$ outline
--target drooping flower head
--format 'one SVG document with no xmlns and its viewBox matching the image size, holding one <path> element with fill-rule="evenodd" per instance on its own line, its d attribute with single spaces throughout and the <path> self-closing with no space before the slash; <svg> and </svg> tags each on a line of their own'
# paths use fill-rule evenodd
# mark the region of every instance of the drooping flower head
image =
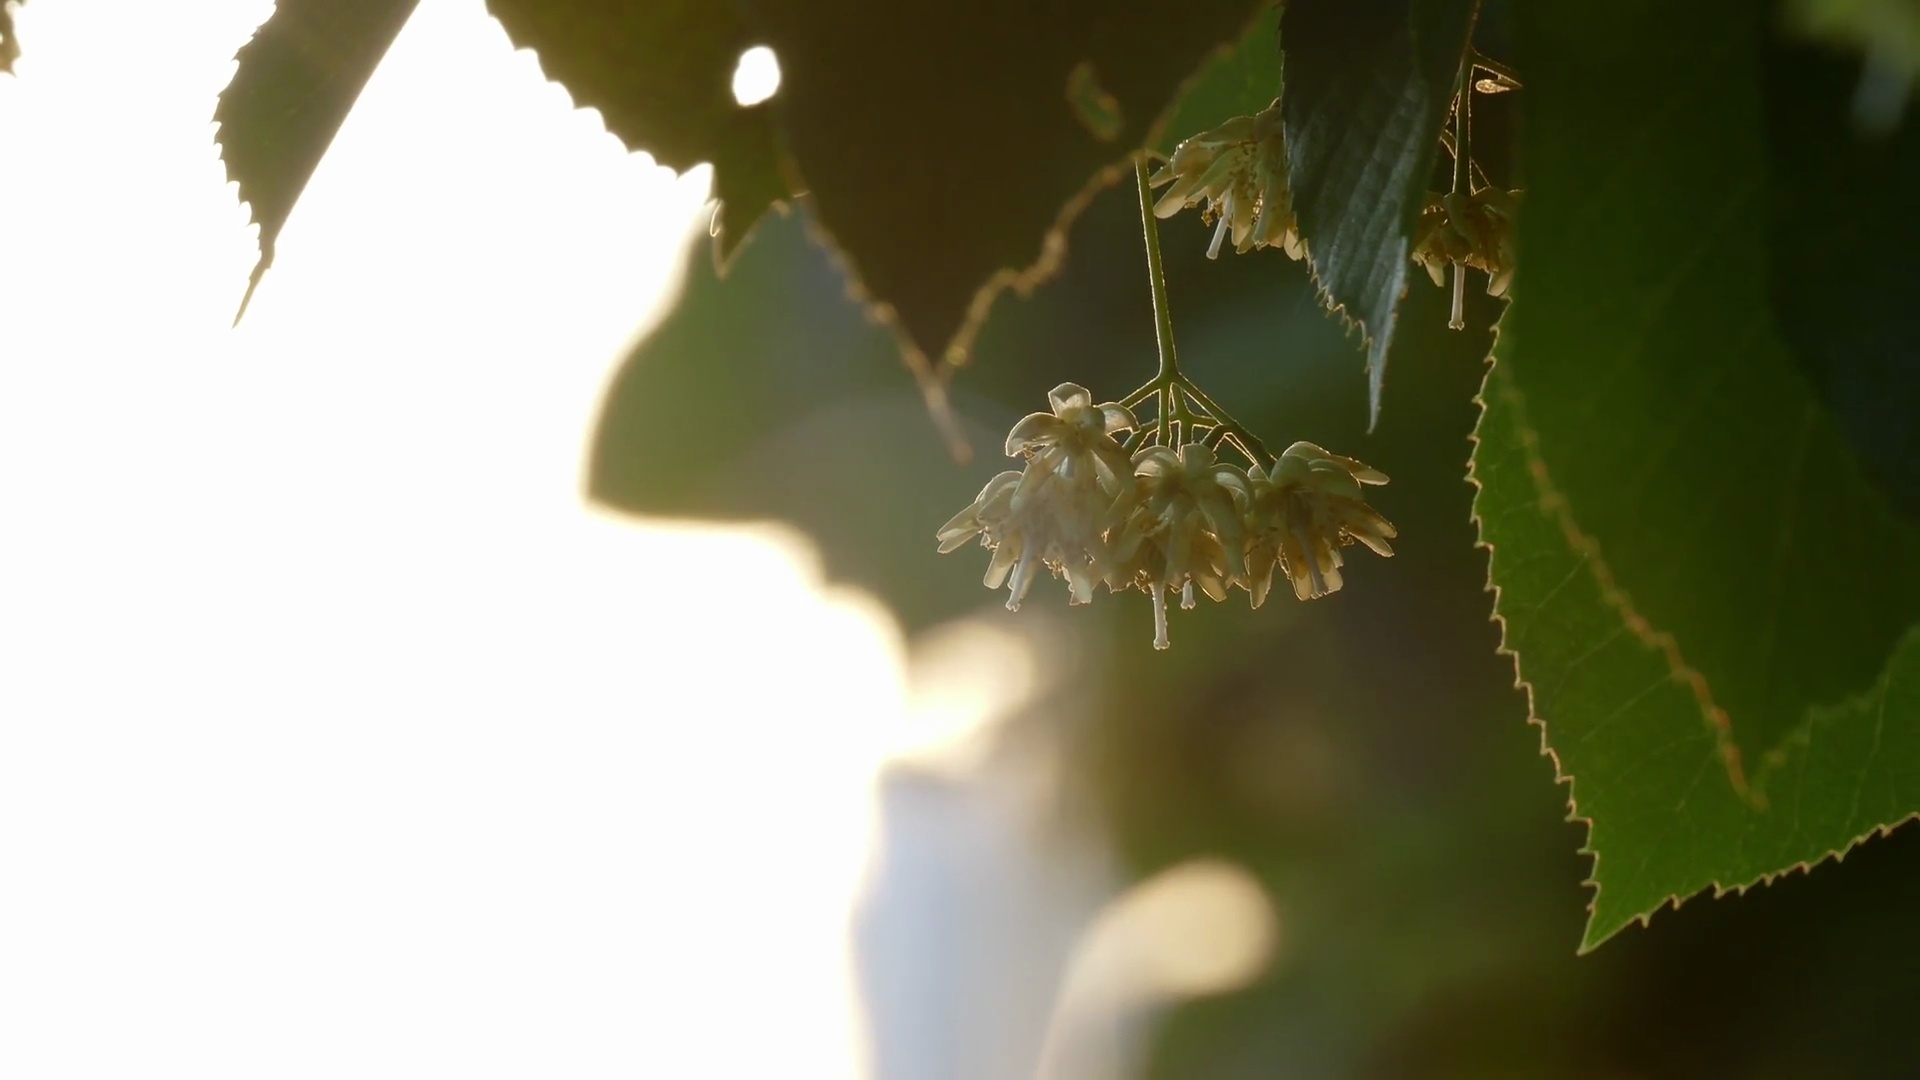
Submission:
<svg viewBox="0 0 1920 1080">
<path fill-rule="evenodd" d="M 1298 231 L 1287 180 L 1287 159 L 1281 112 L 1277 103 L 1257 115 L 1235 117 L 1213 129 L 1193 136 L 1177 146 L 1170 160 L 1147 181 L 1154 188 L 1172 182 L 1153 207 L 1156 217 L 1167 218 L 1185 208 L 1204 203 L 1203 219 L 1217 225 L 1207 256 L 1216 258 L 1224 240 L 1231 236 L 1236 253 L 1269 246 L 1282 248 L 1293 259 L 1303 258 L 1306 249 Z"/>
<path fill-rule="evenodd" d="M 1017 423 L 1007 440 L 1007 455 L 1026 458 L 1022 470 L 999 473 L 971 504 L 938 532 L 941 553 L 951 552 L 976 536 L 994 552 L 983 582 L 990 588 L 1009 587 L 1008 609 L 1017 611 L 1041 566 L 1068 580 L 1071 604 L 1090 603 L 1095 583 L 1109 576 L 1111 566 L 1105 536 L 1114 503 L 1133 484 L 1129 458 L 1112 435 L 1135 426 L 1131 412 L 1116 404 L 1095 405 L 1085 389 L 1069 382 L 1050 392 L 1051 413 L 1033 413 Z"/>
<path fill-rule="evenodd" d="M 1515 220 L 1521 193 L 1487 186 L 1471 194 L 1445 195 L 1429 192 L 1415 230 L 1411 259 L 1424 267 L 1436 285 L 1444 285 L 1448 265 L 1457 263 L 1479 269 L 1489 274 L 1488 295 L 1503 296 L 1511 284 L 1515 263 Z"/>
<path fill-rule="evenodd" d="M 1108 579 L 1110 590 L 1140 588 L 1152 596 L 1155 612 L 1155 649 L 1169 648 L 1166 611 L 1166 592 L 1179 589 L 1184 607 L 1193 607 L 1195 587 L 1216 601 L 1224 599 L 1229 585 L 1245 578 L 1243 517 L 1251 496 L 1247 475 L 1233 465 L 1215 462 L 1212 449 L 1200 443 L 1189 443 L 1176 450 L 1161 446 L 1148 447 L 1133 457 L 1136 485 L 1125 519 L 1117 526 L 1111 542 L 1114 568 Z"/>
<path fill-rule="evenodd" d="M 1276 567 L 1290 579 L 1298 599 L 1319 598 L 1343 587 L 1341 548 L 1358 541 L 1383 557 L 1393 555 L 1388 540 L 1397 535 L 1396 528 L 1366 502 L 1361 485 L 1384 485 L 1389 477 L 1353 459 L 1330 453 L 1315 444 L 1302 441 L 1290 446 L 1267 472 L 1254 468 L 1247 476 L 1252 495 L 1248 512 L 1247 583 L 1253 606 L 1260 607 L 1268 594 Z"/>
</svg>

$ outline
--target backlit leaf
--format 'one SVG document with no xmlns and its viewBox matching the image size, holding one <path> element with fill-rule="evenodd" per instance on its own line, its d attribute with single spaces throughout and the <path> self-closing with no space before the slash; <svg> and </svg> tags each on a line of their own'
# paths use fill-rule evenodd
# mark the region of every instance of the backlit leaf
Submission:
<svg viewBox="0 0 1920 1080">
<path fill-rule="evenodd" d="M 260 256 L 240 305 L 241 315 L 273 258 L 276 239 L 310 178 L 376 66 L 416 6 L 417 0 L 279 0 L 273 14 L 239 52 L 237 73 L 219 98 L 215 114 L 222 159 L 259 227 Z"/>
<path fill-rule="evenodd" d="M 1314 272 L 1328 302 L 1358 323 L 1367 337 L 1371 420 L 1377 423 L 1386 362 L 1398 306 L 1407 286 L 1413 232 L 1478 6 L 1478 0 L 1292 0 L 1282 23 L 1287 50 L 1283 107 L 1294 207 Z"/>
<path fill-rule="evenodd" d="M 1920 611 L 1920 544 L 1868 483 L 1768 317 L 1767 262 L 1797 257 L 1792 237 L 1766 228 L 1767 161 L 1759 72 L 1764 15 L 1735 0 L 1676 7 L 1644 0 L 1594 11 L 1533 4 L 1517 11 L 1516 55 L 1529 95 L 1521 145 L 1529 199 L 1520 223 L 1521 273 L 1488 379 L 1472 474 L 1483 489 L 1475 502 L 1506 637 L 1579 817 L 1589 821 L 1595 895 L 1588 948 L 1673 899 L 1745 886 L 1817 861 L 1920 809 L 1920 641 L 1908 633 Z"/>
</svg>

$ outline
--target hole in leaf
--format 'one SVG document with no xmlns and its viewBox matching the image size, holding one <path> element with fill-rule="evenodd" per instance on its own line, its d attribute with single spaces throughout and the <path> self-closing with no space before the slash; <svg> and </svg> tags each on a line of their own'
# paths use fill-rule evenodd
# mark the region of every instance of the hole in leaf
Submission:
<svg viewBox="0 0 1920 1080">
<path fill-rule="evenodd" d="M 744 51 L 740 56 L 732 81 L 732 91 L 738 104 L 743 107 L 757 105 L 773 97 L 778 89 L 781 77 L 778 61 L 772 49 L 765 46 L 755 46 Z"/>
</svg>

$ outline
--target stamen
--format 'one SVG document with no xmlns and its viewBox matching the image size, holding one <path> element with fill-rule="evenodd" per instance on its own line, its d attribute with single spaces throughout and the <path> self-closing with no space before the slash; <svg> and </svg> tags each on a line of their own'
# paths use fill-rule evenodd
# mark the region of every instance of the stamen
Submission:
<svg viewBox="0 0 1920 1080">
<path fill-rule="evenodd" d="M 1231 222 L 1231 215 L 1224 211 L 1220 214 L 1216 229 L 1207 253 L 1208 259 L 1217 259 L 1222 244 L 1228 233 Z"/>
<path fill-rule="evenodd" d="M 1196 606 L 1196 601 L 1193 582 L 1190 580 L 1182 586 L 1182 595 L 1181 606 L 1183 610 L 1193 610 Z"/>
<path fill-rule="evenodd" d="M 1449 328 L 1456 331 L 1465 329 L 1464 310 L 1464 303 L 1466 276 L 1466 267 L 1458 261 L 1451 263 L 1452 275 L 1452 304 Z"/>
<path fill-rule="evenodd" d="M 1168 634 L 1167 612 L 1163 587 L 1156 583 L 1152 589 L 1155 620 L 1155 636 L 1153 646 L 1156 650 L 1164 650 L 1170 648 L 1170 640 Z"/>
<path fill-rule="evenodd" d="M 1013 571 L 1009 585 L 1009 597 L 1005 608 L 1010 611 L 1018 611 L 1031 583 L 1035 562 L 1035 548 L 1029 544 L 1023 551 Z"/>
<path fill-rule="evenodd" d="M 1318 598 L 1331 592 L 1321 567 L 1320 547 L 1316 537 L 1304 524 L 1295 523 L 1293 530 L 1295 539 L 1305 554 L 1305 561 L 1311 583 L 1310 598 Z"/>
</svg>

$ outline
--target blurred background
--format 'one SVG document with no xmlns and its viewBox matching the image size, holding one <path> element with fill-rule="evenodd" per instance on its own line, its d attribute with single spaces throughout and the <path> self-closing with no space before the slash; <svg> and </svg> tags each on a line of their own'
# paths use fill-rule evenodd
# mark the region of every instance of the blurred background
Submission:
<svg viewBox="0 0 1920 1080">
<path fill-rule="evenodd" d="M 1355 556 L 1345 591 L 1323 601 L 1174 611 L 1173 650 L 1156 654 L 1145 596 L 1102 596 L 1082 610 L 1045 587 L 1016 615 L 979 585 L 985 553 L 934 554 L 933 532 L 998 470 L 1005 429 L 1067 379 L 1116 399 L 1153 371 L 1152 319 L 1131 189 L 1108 190 L 1075 225 L 1062 277 L 997 305 L 953 397 L 977 456 L 949 458 L 886 331 L 868 322 L 800 212 L 766 220 L 722 283 L 707 249 L 704 169 L 678 177 L 625 150 L 508 42 L 477 0 L 424 0 L 311 183 L 244 323 L 229 329 L 255 250 L 208 120 L 235 51 L 271 5 L 36 0 L 16 15 L 26 54 L 0 88 L 0 207 L 0 868 L 0 1073 L 10 1076 L 513 1075 L 1001 1080 L 1015 1078 L 1919 1076 L 1920 863 L 1911 829 L 1739 898 L 1695 899 L 1579 958 L 1588 860 L 1494 630 L 1463 474 L 1495 303 L 1475 296 L 1467 333 L 1444 330 L 1446 294 L 1416 276 L 1389 370 L 1381 427 L 1368 434 L 1359 343 L 1316 307 L 1303 267 L 1271 251 L 1209 263 L 1197 216 L 1164 224 L 1174 322 L 1189 373 L 1274 446 L 1308 438 L 1391 474 L 1374 503 L 1401 529 L 1393 560 Z M 765 92 L 772 67 L 745 71 L 743 93 Z"/>
</svg>

